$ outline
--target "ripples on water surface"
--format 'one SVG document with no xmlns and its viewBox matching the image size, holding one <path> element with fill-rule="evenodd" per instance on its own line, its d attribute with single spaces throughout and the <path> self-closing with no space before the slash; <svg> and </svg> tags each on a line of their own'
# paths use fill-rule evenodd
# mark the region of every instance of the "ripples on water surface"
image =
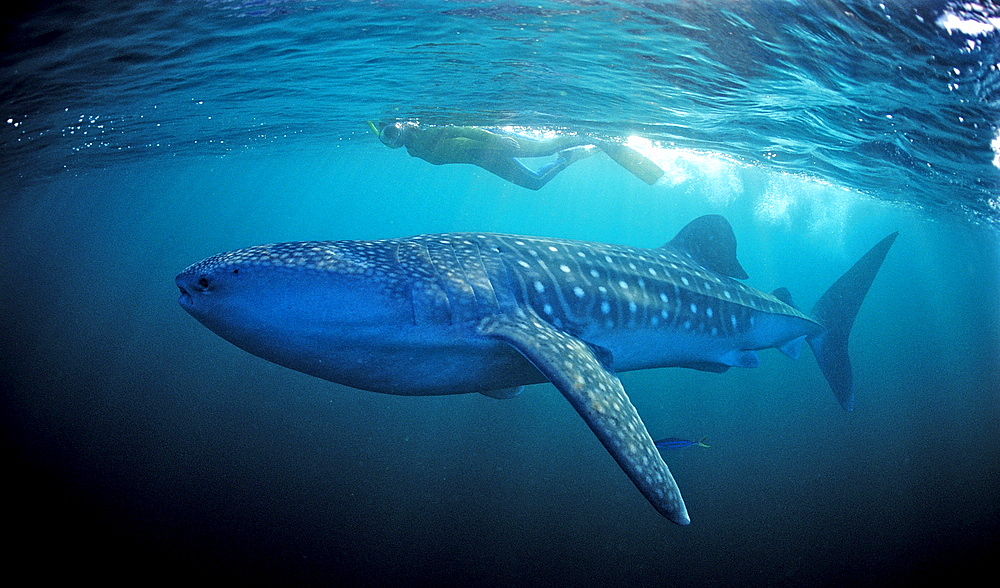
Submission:
<svg viewBox="0 0 1000 588">
<path fill-rule="evenodd" d="M 0 443 L 11 506 L 9 561 L 33 573 L 140 582 L 147 576 L 277 585 L 312 580 L 318 585 L 705 586 L 829 586 L 955 584 L 958 570 L 994 562 L 1000 537 L 1000 398 L 999 78 L 1000 12 L 994 2 L 688 0 L 671 2 L 587 1 L 85 1 L 0 16 Z M 653 435 L 710 438 L 711 448 L 669 454 L 693 521 L 679 528 L 656 515 L 553 386 L 540 384 L 505 402 L 474 395 L 409 399 L 348 389 L 261 361 L 202 328 L 178 306 L 173 277 L 188 264 L 220 251 L 273 241 L 395 237 L 439 231 L 499 231 L 656 247 L 697 214 L 722 213 L 733 223 L 751 286 L 789 289 L 805 309 L 859 256 L 890 231 L 901 233 L 861 309 L 850 341 L 859 408 L 841 412 L 807 351 L 801 361 L 761 352 L 762 367 L 715 375 L 680 369 L 628 372 L 621 379 Z M 600 154 L 577 164 L 535 193 L 468 166 L 435 166 L 381 146 L 364 121 L 385 116 L 429 122 L 598 133 L 621 138 L 648 152 L 668 173 L 649 187 Z"/>
<path fill-rule="evenodd" d="M 1000 215 L 1000 32 L 1000 10 L 991 2 L 633 2 L 591 1 L 495 2 L 203 1 L 63 4 L 7 21 L 4 37 L 2 107 L 5 172 L 28 180 L 65 170 L 89 169 L 153 154 L 207 155 L 259 148 L 290 150 L 364 137 L 364 120 L 382 116 L 414 117 L 430 123 L 537 126 L 624 135 L 639 134 L 662 146 L 707 150 L 772 169 L 811 176 L 938 213 L 958 213 L 976 221 L 996 222 Z"/>
</svg>

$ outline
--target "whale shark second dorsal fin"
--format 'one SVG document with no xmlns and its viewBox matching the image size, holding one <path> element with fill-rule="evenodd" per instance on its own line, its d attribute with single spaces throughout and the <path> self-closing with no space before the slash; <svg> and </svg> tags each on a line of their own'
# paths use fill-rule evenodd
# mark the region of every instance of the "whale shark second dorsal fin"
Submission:
<svg viewBox="0 0 1000 588">
<path fill-rule="evenodd" d="M 691 258 L 712 271 L 737 279 L 747 279 L 748 276 L 736 257 L 736 240 L 732 227 L 726 219 L 719 215 L 705 215 L 695 219 L 682 228 L 672 240 L 663 246 L 679 250 L 689 254 Z"/>
</svg>

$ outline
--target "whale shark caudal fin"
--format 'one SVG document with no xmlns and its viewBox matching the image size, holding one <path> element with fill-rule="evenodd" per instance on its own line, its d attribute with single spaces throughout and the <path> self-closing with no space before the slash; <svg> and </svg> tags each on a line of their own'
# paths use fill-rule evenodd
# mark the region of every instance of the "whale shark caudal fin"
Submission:
<svg viewBox="0 0 1000 588">
<path fill-rule="evenodd" d="M 676 483 L 618 378 L 602 364 L 596 351 L 585 343 L 545 322 L 530 310 L 517 309 L 509 314 L 490 316 L 480 323 L 479 330 L 485 336 L 499 339 L 514 347 L 548 378 L 569 401 L 636 486 L 658 512 L 676 524 L 687 525 L 690 520 Z"/>
<path fill-rule="evenodd" d="M 898 232 L 889 235 L 873 247 L 830 287 L 817 302 L 811 312 L 812 318 L 825 327 L 823 332 L 806 338 L 821 369 L 841 406 L 848 411 L 853 410 L 853 380 L 850 359 L 848 353 L 848 342 L 850 331 L 860 307 Z"/>
</svg>

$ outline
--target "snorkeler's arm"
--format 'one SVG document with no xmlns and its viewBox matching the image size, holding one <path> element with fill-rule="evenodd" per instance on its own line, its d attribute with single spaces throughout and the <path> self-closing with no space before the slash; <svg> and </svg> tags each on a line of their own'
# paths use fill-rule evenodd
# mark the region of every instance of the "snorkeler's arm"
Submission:
<svg viewBox="0 0 1000 588">
<path fill-rule="evenodd" d="M 508 156 L 513 156 L 518 149 L 518 142 L 512 137 L 498 134 L 473 127 L 433 127 L 424 129 L 414 140 L 407 142 L 407 149 L 410 154 L 435 164 L 458 163 L 474 163 L 485 153 Z"/>
<path fill-rule="evenodd" d="M 436 127 L 440 135 L 439 141 L 455 141 L 455 145 L 459 145 L 464 149 L 473 149 L 492 150 L 500 153 L 512 155 L 519 149 L 519 144 L 516 138 L 508 135 L 491 132 L 477 127 L 459 126 Z"/>
<path fill-rule="evenodd" d="M 466 126 L 442 126 L 431 129 L 442 139 L 466 139 L 474 142 L 480 146 L 488 148 L 505 149 L 517 148 L 518 142 L 517 138 L 509 134 L 493 132 L 478 127 Z"/>
<path fill-rule="evenodd" d="M 505 142 L 514 139 L 511 137 L 495 133 L 476 127 L 467 127 L 455 126 L 453 127 L 439 127 L 440 130 L 445 131 L 452 137 L 459 137 L 472 140 L 478 142 L 489 143 Z"/>
</svg>

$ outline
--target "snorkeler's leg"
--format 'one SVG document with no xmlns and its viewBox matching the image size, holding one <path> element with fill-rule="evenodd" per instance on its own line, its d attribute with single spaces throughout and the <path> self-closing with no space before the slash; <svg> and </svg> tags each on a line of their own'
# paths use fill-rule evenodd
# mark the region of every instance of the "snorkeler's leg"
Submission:
<svg viewBox="0 0 1000 588">
<path fill-rule="evenodd" d="M 558 154 L 558 159 L 563 160 L 567 166 L 580 160 L 592 156 L 601 150 L 597 147 L 592 145 L 582 146 L 574 147 L 560 151 Z"/>
<path fill-rule="evenodd" d="M 580 135 L 570 135 L 557 137 L 549 139 L 536 139 L 525 137 L 519 135 L 514 137 L 518 144 L 519 148 L 515 157 L 541 157 L 553 155 L 563 150 L 581 146 L 594 145 L 595 141 L 591 138 Z"/>
<path fill-rule="evenodd" d="M 538 190 L 569 165 L 562 159 L 558 159 L 543 166 L 537 171 L 531 170 L 513 158 L 493 158 L 477 163 L 476 165 L 510 182 L 522 187 L 533 190 Z"/>
</svg>

